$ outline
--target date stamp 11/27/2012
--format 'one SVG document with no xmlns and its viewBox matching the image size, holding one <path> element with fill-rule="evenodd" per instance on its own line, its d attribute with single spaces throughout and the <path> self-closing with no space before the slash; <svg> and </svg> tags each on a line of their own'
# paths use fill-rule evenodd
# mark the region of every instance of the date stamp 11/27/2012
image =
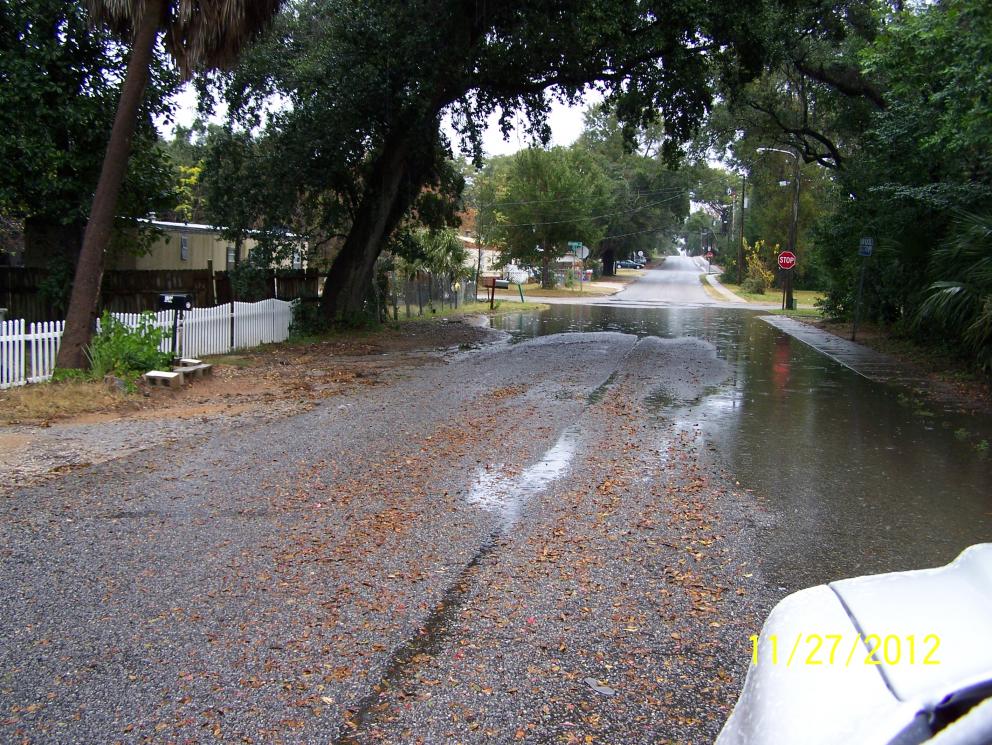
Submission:
<svg viewBox="0 0 992 745">
<path fill-rule="evenodd" d="M 911 634 L 903 635 L 808 633 L 799 632 L 794 639 L 782 640 L 775 633 L 766 636 L 750 635 L 752 665 L 818 666 L 887 665 L 891 666 L 908 665 L 940 665 L 938 654 L 940 639 L 937 634 L 930 634 L 920 637 Z"/>
</svg>

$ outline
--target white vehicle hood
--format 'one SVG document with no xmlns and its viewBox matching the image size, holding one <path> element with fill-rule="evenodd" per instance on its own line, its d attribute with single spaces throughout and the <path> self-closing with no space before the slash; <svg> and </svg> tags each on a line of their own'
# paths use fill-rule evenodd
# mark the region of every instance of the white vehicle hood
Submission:
<svg viewBox="0 0 992 745">
<path fill-rule="evenodd" d="M 879 670 L 895 697 L 902 701 L 917 701 L 927 704 L 937 704 L 949 693 L 992 679 L 992 544 L 981 544 L 967 549 L 951 564 L 940 568 L 862 577 L 835 582 L 830 585 L 840 598 L 864 635 L 877 634 L 882 642 L 888 637 L 898 637 L 902 646 L 899 664 L 888 664 L 883 649 L 876 656 L 880 661 Z M 916 664 L 908 664 L 907 640 L 911 636 L 915 641 Z M 932 650 L 931 665 L 919 664 L 920 654 Z M 889 659 L 895 658 L 895 650 L 890 648 Z"/>
<path fill-rule="evenodd" d="M 992 679 L 992 543 L 972 546 L 946 567 L 849 579 L 800 591 L 783 599 L 770 614 L 760 634 L 758 664 L 750 666 L 740 698 L 717 741 L 718 745 L 741 745 L 857 743 L 885 745 L 913 721 L 918 712 L 930 710 L 952 693 Z M 834 664 L 806 664 L 811 647 L 804 641 L 809 634 L 842 636 Z M 879 636 L 877 664 L 866 664 L 869 649 L 861 640 L 872 634 Z M 899 639 L 899 652 L 890 641 L 889 664 L 885 659 L 885 638 Z M 777 638 L 777 662 L 771 658 L 771 637 Z M 914 637 L 913 663 L 909 663 L 908 637 Z M 939 664 L 923 665 L 923 657 L 929 652 Z M 794 641 L 803 639 L 790 663 L 789 658 Z M 816 658 L 826 662 L 822 646 Z"/>
</svg>

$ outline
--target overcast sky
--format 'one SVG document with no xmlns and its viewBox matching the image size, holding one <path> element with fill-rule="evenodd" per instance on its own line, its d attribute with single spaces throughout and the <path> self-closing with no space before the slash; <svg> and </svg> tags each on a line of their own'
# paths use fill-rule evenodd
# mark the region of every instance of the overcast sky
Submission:
<svg viewBox="0 0 992 745">
<path fill-rule="evenodd" d="M 552 131 L 552 144 L 566 146 L 572 144 L 582 132 L 584 108 L 599 99 L 598 94 L 589 94 L 586 99 L 586 104 L 578 107 L 568 107 L 558 103 L 553 103 L 549 121 Z M 493 115 L 488 123 L 483 139 L 486 154 L 490 156 L 508 154 L 515 152 L 527 146 L 528 142 L 522 127 L 512 132 L 508 141 L 504 141 L 497 125 L 498 115 Z M 190 127 L 196 116 L 196 93 L 188 84 L 176 98 L 176 108 L 174 112 L 175 123 Z M 171 138 L 173 127 L 160 120 L 156 123 L 163 136 Z M 221 116 L 211 119 L 218 123 L 222 123 L 225 117 Z M 448 129 L 449 138 L 454 134 Z"/>
</svg>

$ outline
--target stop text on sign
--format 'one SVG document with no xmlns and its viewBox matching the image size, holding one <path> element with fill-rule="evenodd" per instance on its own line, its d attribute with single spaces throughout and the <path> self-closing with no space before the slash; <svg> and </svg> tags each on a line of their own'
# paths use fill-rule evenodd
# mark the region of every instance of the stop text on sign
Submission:
<svg viewBox="0 0 992 745">
<path fill-rule="evenodd" d="M 792 269 L 796 265 L 797 259 L 796 255 L 790 251 L 783 251 L 778 256 L 778 266 L 784 270 Z"/>
</svg>

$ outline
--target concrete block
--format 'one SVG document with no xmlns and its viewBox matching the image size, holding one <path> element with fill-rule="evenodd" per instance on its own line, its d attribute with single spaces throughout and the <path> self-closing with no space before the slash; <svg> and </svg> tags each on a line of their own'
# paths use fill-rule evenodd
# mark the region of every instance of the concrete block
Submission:
<svg viewBox="0 0 992 745">
<path fill-rule="evenodd" d="M 143 378 L 149 385 L 154 386 L 176 388 L 181 387 L 185 384 L 184 373 L 175 371 L 171 372 L 154 370 L 144 374 Z"/>
</svg>

